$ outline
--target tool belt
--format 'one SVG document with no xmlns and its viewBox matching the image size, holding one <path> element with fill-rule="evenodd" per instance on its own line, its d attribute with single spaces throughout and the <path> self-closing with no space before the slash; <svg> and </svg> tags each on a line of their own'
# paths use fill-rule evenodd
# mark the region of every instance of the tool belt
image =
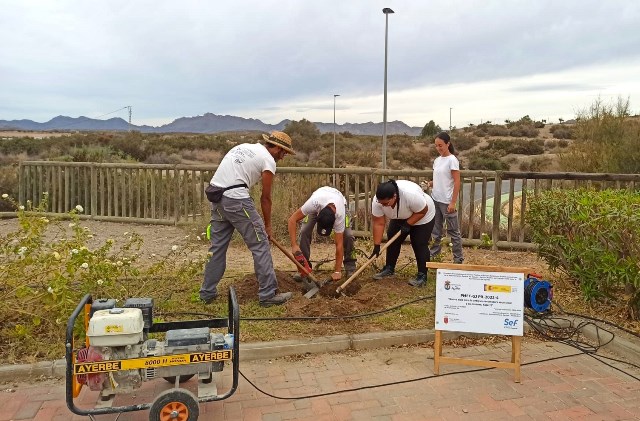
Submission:
<svg viewBox="0 0 640 421">
<path fill-rule="evenodd" d="M 219 203 L 221 200 L 224 192 L 228 190 L 243 187 L 248 188 L 245 182 L 241 184 L 234 185 L 227 187 L 221 187 L 209 184 L 205 189 L 205 193 L 209 201 L 213 203 Z"/>
</svg>

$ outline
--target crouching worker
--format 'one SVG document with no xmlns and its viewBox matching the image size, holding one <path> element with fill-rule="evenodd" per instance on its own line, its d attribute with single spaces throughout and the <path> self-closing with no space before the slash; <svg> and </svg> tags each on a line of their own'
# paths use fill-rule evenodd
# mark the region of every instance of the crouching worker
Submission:
<svg viewBox="0 0 640 421">
<path fill-rule="evenodd" d="M 427 270 L 426 263 L 430 260 L 429 247 L 429 242 L 434 224 L 435 206 L 430 196 L 424 192 L 418 184 L 404 180 L 389 180 L 377 186 L 376 195 L 372 204 L 374 250 L 370 257 L 380 255 L 380 246 L 385 226 L 385 217 L 389 219 L 389 225 L 387 231 L 387 238 L 390 239 L 400 231 L 400 237 L 386 248 L 386 262 L 381 272 L 376 274 L 372 277 L 377 280 L 394 275 L 402 244 L 409 234 L 417 265 L 417 274 L 415 278 L 409 281 L 410 285 L 417 287 L 424 286 L 427 281 Z"/>
<path fill-rule="evenodd" d="M 205 267 L 204 280 L 200 290 L 200 297 L 207 305 L 217 298 L 217 286 L 226 269 L 226 254 L 234 229 L 239 232 L 253 255 L 254 269 L 259 286 L 258 295 L 261 306 L 281 305 L 291 298 L 291 292 L 279 293 L 270 249 L 269 238 L 271 234 L 272 183 L 276 170 L 276 161 L 280 160 L 287 154 L 294 154 L 290 137 L 286 133 L 274 131 L 270 136 L 263 135 L 264 142 L 253 144 L 246 143 L 235 146 L 224 156 L 206 190 L 208 198 L 211 202 L 211 218 L 210 233 L 211 245 L 209 249 L 210 258 Z M 249 189 L 261 180 L 262 185 L 261 208 L 264 221 L 260 216 L 249 193 Z"/>
<path fill-rule="evenodd" d="M 347 278 L 356 270 L 356 264 L 353 234 L 349 225 L 346 208 L 347 204 L 345 198 L 340 191 L 334 188 L 325 186 L 316 190 L 306 202 L 288 218 L 288 229 L 293 254 L 301 252 L 308 262 L 312 253 L 310 247 L 314 226 L 317 226 L 317 233 L 322 236 L 329 236 L 333 229 L 335 246 L 335 262 L 334 271 L 331 276 L 334 281 L 339 281 L 342 276 L 342 265 L 344 264 Z M 300 232 L 300 243 L 298 246 L 296 230 L 299 221 L 303 221 Z"/>
</svg>

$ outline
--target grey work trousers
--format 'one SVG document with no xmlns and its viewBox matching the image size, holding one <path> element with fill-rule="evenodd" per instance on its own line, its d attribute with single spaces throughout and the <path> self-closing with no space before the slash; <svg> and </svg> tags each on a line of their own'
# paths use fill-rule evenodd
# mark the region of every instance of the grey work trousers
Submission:
<svg viewBox="0 0 640 421">
<path fill-rule="evenodd" d="M 310 261 L 311 251 L 310 247 L 314 228 L 316 225 L 317 215 L 309 214 L 303 220 L 300 231 L 300 236 L 299 240 L 300 244 L 300 249 L 307 260 Z M 350 226 L 346 226 L 343 235 L 343 239 L 344 255 L 343 259 L 345 271 L 350 272 L 354 272 L 356 268 L 356 260 L 354 244 L 354 236 Z"/>
<path fill-rule="evenodd" d="M 269 242 L 263 221 L 256 209 L 253 200 L 249 198 L 241 199 L 234 199 L 223 196 L 220 203 L 212 203 L 211 218 L 211 244 L 209 249 L 210 257 L 205 267 L 203 283 L 200 290 L 201 299 L 208 300 L 217 296 L 217 286 L 226 269 L 226 253 L 234 230 L 238 231 L 247 245 L 253 256 L 255 272 L 259 286 L 258 296 L 261 301 L 273 297 L 278 287 L 271 254 Z"/>
<path fill-rule="evenodd" d="M 435 205 L 435 222 L 431 236 L 433 240 L 433 243 L 430 248 L 430 253 L 432 257 L 438 255 L 441 251 L 441 240 L 443 236 L 444 224 L 446 219 L 447 233 L 451 239 L 454 263 L 462 263 L 464 259 L 462 249 L 462 241 L 459 226 L 458 215 L 457 211 L 450 213 L 447 212 L 448 204 L 440 202 L 434 201 Z"/>
</svg>

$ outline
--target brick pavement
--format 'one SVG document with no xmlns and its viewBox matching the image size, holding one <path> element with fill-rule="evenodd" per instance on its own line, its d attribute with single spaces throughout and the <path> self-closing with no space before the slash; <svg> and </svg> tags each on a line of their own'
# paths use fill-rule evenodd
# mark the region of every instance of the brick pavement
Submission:
<svg viewBox="0 0 640 421">
<path fill-rule="evenodd" d="M 266 421 L 297 420 L 307 421 L 379 420 L 640 420 L 640 382 L 584 354 L 522 367 L 522 384 L 513 383 L 513 371 L 497 369 L 439 376 L 417 381 L 305 399 L 287 400 L 274 398 L 257 391 L 241 377 L 238 391 L 227 400 L 201 405 L 201 420 L 262 420 Z M 333 392 L 338 390 L 433 376 L 433 350 L 426 347 L 401 348 L 314 355 L 296 358 L 286 357 L 268 361 L 241 362 L 241 371 L 262 390 L 279 398 Z M 71 414 L 64 403 L 64 380 L 47 380 L 28 384 L 0 385 L 0 421 L 17 420 L 56 421 L 89 419 Z M 526 338 L 523 347 L 523 363 L 578 353 L 575 349 L 558 343 L 540 342 Z M 445 348 L 445 356 L 489 356 L 505 360 L 509 358 L 510 342 L 464 348 Z M 157 393 L 170 387 L 163 379 L 146 383 L 134 396 L 120 397 L 119 404 L 150 402 Z M 120 415 L 119 421 L 148 420 L 148 410 Z M 84 390 L 77 405 L 93 405 L 96 393 Z M 441 374 L 473 369 L 466 366 L 442 365 Z M 223 393 L 230 383 L 230 371 L 227 367 L 218 390 Z M 612 364 L 640 378 L 640 370 L 618 363 Z M 94 417 L 99 421 L 114 420 L 115 414 Z M 194 380 L 185 383 L 186 388 L 194 388 Z"/>
</svg>

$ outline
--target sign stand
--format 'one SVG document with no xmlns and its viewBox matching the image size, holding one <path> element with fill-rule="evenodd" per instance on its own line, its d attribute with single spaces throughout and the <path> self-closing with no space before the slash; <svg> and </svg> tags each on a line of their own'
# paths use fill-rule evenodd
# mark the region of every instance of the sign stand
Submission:
<svg viewBox="0 0 640 421">
<path fill-rule="evenodd" d="M 521 348 L 522 336 L 511 335 L 512 349 L 510 362 L 481 360 L 448 357 L 442 356 L 442 330 L 436 329 L 434 341 L 434 374 L 439 376 L 440 364 L 456 364 L 482 367 L 514 369 L 514 381 L 519 384 L 521 380 Z M 534 272 L 528 268 L 518 267 L 492 266 L 427 262 L 427 268 L 471 271 L 494 272 L 523 273 L 525 277 L 529 274 Z"/>
</svg>

